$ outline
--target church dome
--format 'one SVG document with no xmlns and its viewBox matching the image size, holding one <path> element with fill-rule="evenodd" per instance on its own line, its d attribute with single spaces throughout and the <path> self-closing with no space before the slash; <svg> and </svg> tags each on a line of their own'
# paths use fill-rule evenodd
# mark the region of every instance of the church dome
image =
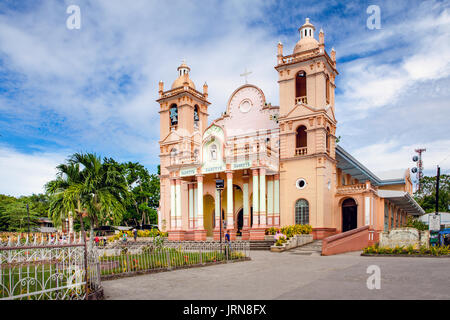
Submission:
<svg viewBox="0 0 450 320">
<path fill-rule="evenodd" d="M 319 43 L 316 39 L 312 38 L 304 38 L 302 39 L 296 43 L 293 54 L 300 52 L 317 48 L 319 47 Z"/>
<path fill-rule="evenodd" d="M 177 68 L 179 75 L 179 76 L 173 83 L 171 89 L 174 89 L 178 87 L 182 87 L 187 83 L 189 87 L 193 88 L 194 89 L 196 88 L 194 83 L 189 77 L 190 68 L 187 66 L 185 62 L 184 62 Z"/>
<path fill-rule="evenodd" d="M 294 53 L 295 54 L 300 52 L 318 48 L 319 47 L 319 43 L 314 37 L 314 33 L 315 29 L 314 25 L 310 23 L 309 18 L 306 18 L 305 24 L 299 28 L 299 31 L 301 38 L 297 43 L 295 46 L 293 54 Z"/>
</svg>

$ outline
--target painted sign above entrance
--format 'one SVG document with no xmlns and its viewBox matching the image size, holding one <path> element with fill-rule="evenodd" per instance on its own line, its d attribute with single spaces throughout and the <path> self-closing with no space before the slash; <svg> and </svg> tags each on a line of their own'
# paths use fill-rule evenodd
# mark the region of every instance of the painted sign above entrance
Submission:
<svg viewBox="0 0 450 320">
<path fill-rule="evenodd" d="M 248 159 L 247 161 L 233 163 L 231 164 L 231 168 L 232 170 L 247 169 L 251 167 L 251 163 Z"/>
<path fill-rule="evenodd" d="M 197 172 L 197 168 L 188 168 L 184 169 L 181 169 L 180 172 L 180 177 L 183 177 L 195 175 Z"/>
</svg>

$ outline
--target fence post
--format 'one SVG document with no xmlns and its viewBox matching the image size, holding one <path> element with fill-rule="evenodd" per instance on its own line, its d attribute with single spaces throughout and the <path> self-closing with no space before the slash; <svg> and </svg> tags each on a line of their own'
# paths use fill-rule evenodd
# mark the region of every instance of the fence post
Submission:
<svg viewBox="0 0 450 320">
<path fill-rule="evenodd" d="M 127 247 L 126 257 L 127 263 L 127 272 L 130 272 L 131 271 L 130 266 L 129 251 Z"/>
<path fill-rule="evenodd" d="M 200 264 L 204 265 L 203 264 L 202 253 L 202 248 L 200 245 L 200 252 L 199 250 L 200 254 Z"/>
<path fill-rule="evenodd" d="M 168 270 L 171 270 L 170 257 L 170 255 L 169 250 L 166 250 L 167 267 Z"/>
</svg>

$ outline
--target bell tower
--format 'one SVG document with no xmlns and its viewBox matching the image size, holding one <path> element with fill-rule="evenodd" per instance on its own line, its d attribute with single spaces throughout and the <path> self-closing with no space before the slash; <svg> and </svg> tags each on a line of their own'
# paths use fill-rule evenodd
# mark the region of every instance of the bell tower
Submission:
<svg viewBox="0 0 450 320">
<path fill-rule="evenodd" d="M 307 17 L 305 22 L 298 30 L 301 38 L 296 44 L 292 54 L 283 56 L 283 45 L 279 42 L 277 48 L 277 64 L 275 68 L 279 74 L 280 109 L 280 194 L 284 195 L 281 199 L 280 206 L 281 212 L 285 212 L 283 224 L 308 223 L 312 225 L 315 237 L 320 237 L 320 230 L 332 225 L 332 202 L 336 181 L 335 139 L 336 123 L 334 112 L 335 94 L 335 77 L 338 75 L 334 48 L 329 56 L 325 49 L 323 29 L 319 33 L 319 40 L 315 39 L 315 27 Z"/>
<path fill-rule="evenodd" d="M 156 99 L 160 106 L 159 115 L 160 113 L 160 157 L 161 171 L 160 178 L 161 190 L 160 211 L 168 216 L 162 216 L 162 221 L 170 221 L 170 199 L 171 185 L 177 181 L 179 182 L 178 172 L 181 165 L 191 163 L 195 163 L 200 160 L 201 140 L 201 135 L 207 126 L 208 116 L 208 87 L 205 82 L 202 92 L 197 91 L 194 83 L 190 78 L 190 67 L 184 62 L 177 68 L 178 76 L 169 90 L 165 91 L 163 82 L 159 81 L 159 99 Z M 165 225 L 167 229 L 173 228 L 174 226 Z"/>
</svg>

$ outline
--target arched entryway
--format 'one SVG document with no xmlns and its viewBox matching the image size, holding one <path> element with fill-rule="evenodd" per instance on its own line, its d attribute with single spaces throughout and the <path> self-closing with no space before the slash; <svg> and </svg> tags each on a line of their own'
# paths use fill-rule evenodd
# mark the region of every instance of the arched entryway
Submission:
<svg viewBox="0 0 450 320">
<path fill-rule="evenodd" d="M 347 198 L 349 199 L 345 199 L 342 203 L 342 232 L 348 231 L 357 228 L 357 205 L 354 199 L 352 198 Z"/>
<path fill-rule="evenodd" d="M 203 197 L 203 222 L 204 228 L 207 232 L 207 236 L 209 237 L 213 236 L 214 216 L 215 205 L 214 198 L 210 195 L 208 194 Z"/>
<path fill-rule="evenodd" d="M 244 223 L 243 216 L 243 208 L 238 212 L 236 220 L 237 228 L 237 235 L 241 236 L 242 235 L 243 223 Z"/>
</svg>

